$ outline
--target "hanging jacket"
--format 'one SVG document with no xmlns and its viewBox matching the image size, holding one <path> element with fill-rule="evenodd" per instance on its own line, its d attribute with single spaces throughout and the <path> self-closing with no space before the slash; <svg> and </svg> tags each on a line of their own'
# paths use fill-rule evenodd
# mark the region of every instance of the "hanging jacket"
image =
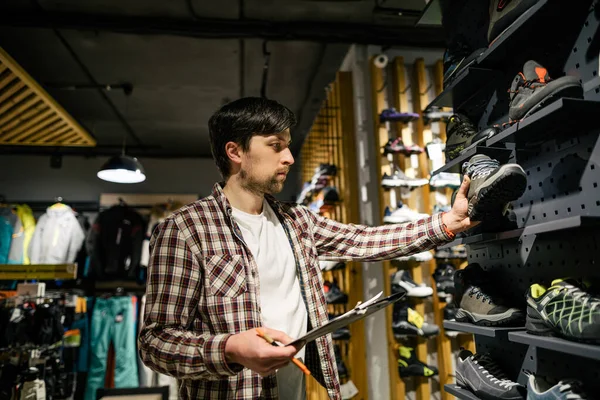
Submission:
<svg viewBox="0 0 600 400">
<path fill-rule="evenodd" d="M 7 264 L 14 230 L 18 218 L 13 211 L 11 207 L 3 206 L 0 209 L 0 264 Z"/>
<path fill-rule="evenodd" d="M 36 224 L 31 208 L 25 204 L 20 205 L 14 205 L 13 208 L 18 218 L 17 222 L 13 231 L 13 235 L 8 259 L 8 263 L 13 264 L 30 264 L 30 260 L 28 254 L 28 250 L 31 239 L 34 233 Z"/>
<path fill-rule="evenodd" d="M 145 229 L 144 219 L 134 210 L 126 206 L 119 205 L 102 212 L 98 216 L 90 231 L 87 243 L 88 249 L 91 259 L 91 267 L 95 278 L 100 280 L 113 279 L 136 279 L 139 269 L 142 245 Z"/>
<path fill-rule="evenodd" d="M 29 255 L 31 264 L 58 264 L 73 263 L 79 250 L 84 242 L 85 235 L 79 223 L 76 218 L 74 211 L 68 206 L 63 204 L 55 204 L 47 209 L 46 213 L 40 217 L 29 246 Z"/>
</svg>

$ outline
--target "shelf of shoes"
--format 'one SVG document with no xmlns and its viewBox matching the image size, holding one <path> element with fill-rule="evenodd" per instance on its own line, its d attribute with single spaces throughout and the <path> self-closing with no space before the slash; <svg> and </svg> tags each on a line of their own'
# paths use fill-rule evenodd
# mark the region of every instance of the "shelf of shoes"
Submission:
<svg viewBox="0 0 600 400">
<path fill-rule="evenodd" d="M 516 143 L 518 149 L 526 146 L 533 147 L 532 145 L 541 140 L 545 141 L 554 136 L 559 142 L 575 138 L 578 134 L 584 134 L 597 127 L 596 120 L 588 116 L 600 114 L 600 102 L 570 98 L 560 98 L 526 118 L 516 123 L 512 126 L 487 140 L 486 146 L 498 146 L 498 144 L 507 142 Z"/>
<path fill-rule="evenodd" d="M 456 110 L 463 108 L 483 97 L 487 97 L 493 93 L 494 88 L 493 83 L 500 74 L 495 70 L 476 67 L 468 67 L 458 73 L 458 75 L 443 92 L 440 93 L 432 102 L 427 105 L 425 110 L 429 110 L 435 107 L 450 107 Z"/>
<path fill-rule="evenodd" d="M 456 158 L 448 162 L 443 166 L 432 173 L 432 175 L 436 175 L 442 172 L 450 172 L 461 173 L 462 164 L 476 154 L 485 154 L 492 158 L 496 159 L 502 163 L 507 162 L 511 155 L 512 150 L 499 147 L 476 146 L 466 150 Z"/>
<path fill-rule="evenodd" d="M 582 343 L 555 337 L 542 336 L 532 335 L 524 331 L 520 332 L 510 332 L 508 335 L 509 340 L 513 342 L 525 344 L 537 347 L 587 358 L 596 360 L 600 360 L 600 345 Z"/>
<path fill-rule="evenodd" d="M 349 200 L 360 197 L 355 178 L 357 174 L 355 146 L 353 142 L 342 138 L 344 132 L 352 132 L 354 128 L 354 110 L 351 72 L 339 72 L 335 80 L 328 88 L 326 98 L 302 147 L 299 158 L 302 169 L 302 177 L 304 182 L 310 181 L 321 164 L 331 164 L 336 166 L 336 173 L 328 176 L 325 189 L 314 190 L 309 201 L 321 198 L 323 205 L 314 208 L 322 215 L 345 223 L 358 223 L 359 219 L 357 202 Z M 359 321 L 348 326 L 347 330 L 336 332 L 339 338 L 344 340 L 336 340 L 336 361 L 339 360 L 338 369 L 341 373 L 341 382 L 343 386 L 350 381 L 362 395 L 368 392 L 368 377 L 364 361 L 366 357 L 366 349 L 364 327 L 364 321 Z M 339 315 L 348 310 L 348 305 L 354 305 L 363 299 L 362 269 L 351 263 L 346 263 L 345 268 L 335 264 L 322 272 L 324 281 L 334 282 L 339 289 L 347 295 L 347 304 L 328 304 L 329 315 Z M 307 379 L 307 399 L 324 400 L 329 398 L 325 389 L 313 379 Z M 324 195 L 332 187 L 336 188 L 340 201 L 328 202 Z"/>
<path fill-rule="evenodd" d="M 444 323 L 444 327 L 447 329 L 461 332 L 465 332 L 488 337 L 497 338 L 505 337 L 510 332 L 516 331 L 525 329 L 522 327 L 490 327 L 480 326 L 469 323 L 450 321 L 445 320 Z"/>
<path fill-rule="evenodd" d="M 481 400 L 477 396 L 468 390 L 461 387 L 455 384 L 448 384 L 444 386 L 445 391 L 452 395 L 461 400 Z"/>
</svg>

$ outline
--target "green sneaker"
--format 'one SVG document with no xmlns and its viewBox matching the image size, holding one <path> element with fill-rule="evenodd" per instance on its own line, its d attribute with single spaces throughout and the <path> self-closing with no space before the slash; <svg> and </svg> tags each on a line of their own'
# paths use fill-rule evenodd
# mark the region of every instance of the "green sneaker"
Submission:
<svg viewBox="0 0 600 400">
<path fill-rule="evenodd" d="M 557 279 L 552 282 L 552 286 L 546 289 L 543 285 L 535 284 L 530 287 L 527 294 L 527 305 L 526 328 L 528 333 L 536 335 L 549 336 L 559 336 L 572 340 L 587 342 L 600 343 L 600 298 L 593 296 L 585 290 L 583 284 L 573 279 Z"/>
</svg>

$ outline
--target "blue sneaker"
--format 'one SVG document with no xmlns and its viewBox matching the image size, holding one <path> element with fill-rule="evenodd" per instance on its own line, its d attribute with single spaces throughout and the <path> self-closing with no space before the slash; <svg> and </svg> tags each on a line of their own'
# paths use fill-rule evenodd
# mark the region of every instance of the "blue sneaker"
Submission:
<svg viewBox="0 0 600 400">
<path fill-rule="evenodd" d="M 407 112 L 399 112 L 393 108 L 389 108 L 382 111 L 379 116 L 380 122 L 381 123 L 388 121 L 395 122 L 410 122 L 418 119 L 421 116 L 417 113 Z"/>
<path fill-rule="evenodd" d="M 586 399 L 589 397 L 583 392 L 581 382 L 574 380 L 562 380 L 553 386 L 542 378 L 534 376 L 532 373 L 528 378 L 527 400 L 565 400 Z"/>
</svg>

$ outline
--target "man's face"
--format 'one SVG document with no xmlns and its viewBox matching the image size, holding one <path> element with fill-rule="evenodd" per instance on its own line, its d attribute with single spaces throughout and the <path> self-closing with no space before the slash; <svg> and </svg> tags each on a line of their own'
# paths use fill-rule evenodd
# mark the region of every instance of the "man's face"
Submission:
<svg viewBox="0 0 600 400">
<path fill-rule="evenodd" d="M 275 194 L 281 192 L 288 172 L 294 160 L 289 148 L 291 141 L 291 136 L 289 130 L 287 130 L 277 134 L 261 135 L 256 135 L 251 138 L 248 151 L 241 154 L 242 158 L 240 177 L 243 187 L 248 190 L 263 194 Z"/>
</svg>

